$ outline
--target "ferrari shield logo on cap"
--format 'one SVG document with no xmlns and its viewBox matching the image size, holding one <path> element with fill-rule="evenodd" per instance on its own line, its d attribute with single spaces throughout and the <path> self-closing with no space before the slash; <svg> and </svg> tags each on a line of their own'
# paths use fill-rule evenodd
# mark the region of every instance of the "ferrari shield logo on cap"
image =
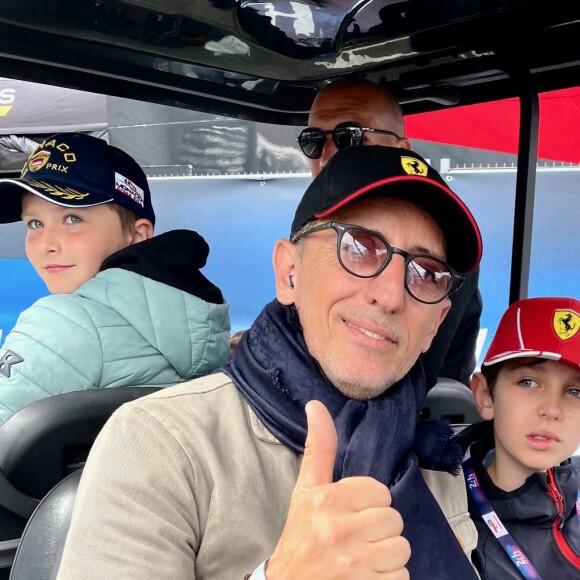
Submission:
<svg viewBox="0 0 580 580">
<path fill-rule="evenodd" d="M 553 327 L 558 337 L 562 340 L 567 340 L 574 337 L 580 327 L 580 316 L 572 310 L 556 310 L 553 319 Z"/>
<path fill-rule="evenodd" d="M 37 153 L 33 154 L 28 161 L 28 170 L 32 172 L 38 171 L 44 167 L 47 163 L 50 157 L 50 151 L 42 150 Z"/>
<path fill-rule="evenodd" d="M 426 164 L 419 160 L 415 158 L 406 156 L 401 156 L 401 162 L 403 170 L 409 175 L 427 176 L 428 172 L 428 168 Z"/>
</svg>

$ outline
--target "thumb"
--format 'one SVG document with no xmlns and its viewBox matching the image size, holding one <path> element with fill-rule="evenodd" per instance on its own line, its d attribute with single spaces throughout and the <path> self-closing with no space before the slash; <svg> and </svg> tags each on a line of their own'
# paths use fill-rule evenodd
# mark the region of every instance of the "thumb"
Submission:
<svg viewBox="0 0 580 580">
<path fill-rule="evenodd" d="M 337 433 L 332 417 L 324 404 L 318 401 L 312 400 L 306 404 L 305 408 L 307 417 L 308 429 L 303 460 L 297 482 L 297 487 L 304 488 L 310 488 L 331 483 L 333 479 L 333 472 L 337 449 Z"/>
</svg>

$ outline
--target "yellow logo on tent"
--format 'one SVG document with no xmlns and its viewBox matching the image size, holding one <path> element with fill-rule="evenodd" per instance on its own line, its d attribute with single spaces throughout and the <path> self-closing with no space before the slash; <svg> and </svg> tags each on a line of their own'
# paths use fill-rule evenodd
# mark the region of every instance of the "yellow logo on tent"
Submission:
<svg viewBox="0 0 580 580">
<path fill-rule="evenodd" d="M 0 117 L 5 117 L 9 113 L 16 98 L 16 89 L 0 89 Z"/>
<path fill-rule="evenodd" d="M 401 161 L 402 167 L 405 172 L 410 175 L 427 176 L 428 172 L 428 168 L 426 164 L 419 160 L 412 157 L 402 156 Z"/>
<path fill-rule="evenodd" d="M 580 316 L 574 312 L 569 310 L 556 310 L 553 319 L 553 326 L 556 333 L 560 339 L 567 340 L 573 337 L 578 331 L 580 327 Z"/>
</svg>

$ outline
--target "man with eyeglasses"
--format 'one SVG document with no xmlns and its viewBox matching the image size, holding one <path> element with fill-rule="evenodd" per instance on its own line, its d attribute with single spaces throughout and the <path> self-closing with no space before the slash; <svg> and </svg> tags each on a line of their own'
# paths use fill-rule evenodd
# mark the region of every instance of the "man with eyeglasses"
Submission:
<svg viewBox="0 0 580 580">
<path fill-rule="evenodd" d="M 362 79 L 350 78 L 336 81 L 323 89 L 316 98 L 311 108 L 307 128 L 302 131 L 298 139 L 302 151 L 309 160 L 312 176 L 316 176 L 338 150 L 348 146 L 373 145 L 382 145 L 412 149 L 411 143 L 405 136 L 405 125 L 402 111 L 397 101 L 384 87 Z M 452 295 L 452 307 L 433 341 L 431 348 L 421 356 L 427 377 L 428 387 L 434 386 L 440 376 L 457 380 L 468 386 L 476 364 L 475 353 L 482 307 L 482 299 L 478 287 L 479 269 L 467 276 L 460 291 Z"/>
<path fill-rule="evenodd" d="M 350 147 L 337 152 L 307 189 L 295 213 L 289 239 L 279 239 L 273 253 L 277 298 L 265 307 L 220 373 L 173 387 L 123 406 L 107 423 L 93 447 L 80 484 L 58 580 L 116 578 L 226 580 L 247 578 L 267 580 L 357 578 L 476 579 L 469 556 L 477 541 L 474 524 L 468 516 L 466 489 L 460 475 L 462 454 L 446 423 L 418 420 L 427 389 L 419 355 L 426 350 L 450 307 L 449 296 L 461 285 L 464 273 L 477 268 L 482 250 L 480 233 L 471 213 L 440 176 L 419 155 L 398 147 Z"/>
</svg>

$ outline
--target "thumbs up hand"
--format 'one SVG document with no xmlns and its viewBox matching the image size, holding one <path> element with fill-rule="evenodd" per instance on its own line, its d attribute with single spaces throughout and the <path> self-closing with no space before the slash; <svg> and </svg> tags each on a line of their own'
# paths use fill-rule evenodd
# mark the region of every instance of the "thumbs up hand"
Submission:
<svg viewBox="0 0 580 580">
<path fill-rule="evenodd" d="M 287 520 L 280 539 L 268 563 L 266 570 L 267 580 L 288 580 L 298 578 L 314 578 L 318 580 L 363 579 L 379 578 L 391 580 L 405 580 L 410 576 L 405 566 L 410 556 L 409 542 L 401 536 L 403 522 L 399 513 L 391 506 L 391 496 L 387 487 L 371 477 L 349 477 L 333 483 L 332 479 L 337 447 L 337 434 L 332 418 L 324 405 L 317 401 L 311 401 L 306 406 L 308 429 L 304 455 L 299 475 L 292 496 Z"/>
</svg>

